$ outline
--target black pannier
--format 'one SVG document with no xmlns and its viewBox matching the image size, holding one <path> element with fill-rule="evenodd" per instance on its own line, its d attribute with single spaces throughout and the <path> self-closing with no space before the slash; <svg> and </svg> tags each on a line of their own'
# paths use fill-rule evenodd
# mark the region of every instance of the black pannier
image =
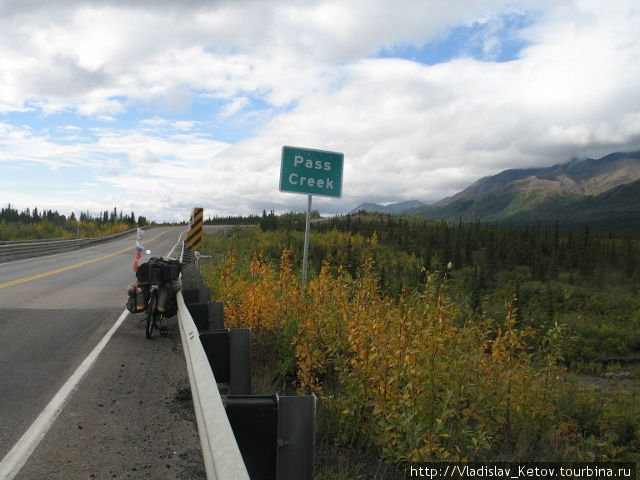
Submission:
<svg viewBox="0 0 640 480">
<path fill-rule="evenodd" d="M 165 317 L 168 318 L 172 317 L 176 315 L 178 310 L 177 305 L 176 295 L 174 294 L 170 295 L 167 301 L 166 308 L 164 314 Z"/>
<path fill-rule="evenodd" d="M 136 273 L 139 284 L 144 285 L 158 285 L 162 283 L 162 277 L 160 265 L 156 265 L 150 261 L 149 261 L 142 264 L 140 264 Z"/>
<path fill-rule="evenodd" d="M 152 257 L 149 261 L 139 265 L 138 269 L 136 273 L 139 283 L 143 285 L 159 285 L 163 282 L 177 280 L 179 277 L 182 265 L 178 260 L 170 259 L 166 259 L 159 257 Z"/>
<path fill-rule="evenodd" d="M 140 286 L 136 283 L 131 283 L 128 287 L 128 298 L 126 304 L 126 308 L 132 313 L 140 313 L 146 311 L 146 305 L 148 300 L 149 292 L 149 288 L 144 286 Z"/>
<path fill-rule="evenodd" d="M 179 261 L 171 259 L 161 259 L 162 265 L 162 275 L 163 281 L 173 281 L 178 280 L 181 270 L 182 265 Z"/>
</svg>

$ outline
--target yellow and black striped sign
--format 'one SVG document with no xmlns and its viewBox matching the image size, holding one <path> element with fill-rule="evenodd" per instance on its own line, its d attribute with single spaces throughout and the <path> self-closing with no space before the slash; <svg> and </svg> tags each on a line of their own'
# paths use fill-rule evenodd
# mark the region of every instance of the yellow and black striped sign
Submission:
<svg viewBox="0 0 640 480">
<path fill-rule="evenodd" d="M 190 228 L 188 236 L 185 245 L 186 248 L 192 251 L 198 251 L 201 247 L 202 239 L 203 217 L 203 208 L 196 207 L 192 211 L 190 222 Z"/>
</svg>

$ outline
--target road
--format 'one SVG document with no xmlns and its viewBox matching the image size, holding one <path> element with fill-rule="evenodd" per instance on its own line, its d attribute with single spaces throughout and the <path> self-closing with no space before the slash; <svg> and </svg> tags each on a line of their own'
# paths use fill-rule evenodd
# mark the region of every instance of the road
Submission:
<svg viewBox="0 0 640 480">
<path fill-rule="evenodd" d="M 123 315 L 127 284 L 134 279 L 132 268 L 135 249 L 135 235 L 74 252 L 0 264 L 0 434 L 0 459 L 4 459 L 64 384 L 120 317 L 124 321 L 65 405 L 57 420 L 16 478 L 107 478 L 117 478 L 127 472 L 126 478 L 197 478 L 199 469 L 197 456 L 198 440 L 188 413 L 176 416 L 177 405 L 184 407 L 190 400 L 177 327 L 171 329 L 168 337 L 149 341 L 145 339 L 139 316 Z M 164 227 L 146 232 L 141 244 L 155 255 L 168 255 L 177 244 L 186 227 Z M 182 448 L 188 449 L 181 452 L 183 472 L 189 469 L 196 474 L 161 473 L 180 464 L 169 459 Z M 181 446 L 168 447 L 176 428 L 185 439 Z M 154 429 L 163 431 L 165 436 L 155 442 Z M 129 443 L 127 451 L 118 443 Z M 118 453 L 125 457 L 114 463 Z M 148 447 L 157 443 L 155 450 Z"/>
</svg>

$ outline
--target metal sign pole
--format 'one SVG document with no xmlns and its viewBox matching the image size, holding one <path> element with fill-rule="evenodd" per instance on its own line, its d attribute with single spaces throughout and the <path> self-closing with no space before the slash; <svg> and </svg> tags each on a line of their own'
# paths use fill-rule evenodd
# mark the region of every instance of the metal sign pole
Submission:
<svg viewBox="0 0 640 480">
<path fill-rule="evenodd" d="M 305 238 L 303 258 L 302 286 L 302 292 L 304 293 L 306 285 L 307 279 L 308 253 L 309 246 L 310 228 L 310 222 L 312 203 L 312 195 L 308 195 L 308 201 L 306 221 L 305 232 Z"/>
<path fill-rule="evenodd" d="M 312 195 L 340 198 L 342 194 L 342 178 L 344 158 L 344 153 L 332 152 L 306 148 L 283 146 L 282 150 L 280 180 L 280 191 L 304 194 L 308 194 L 308 207 L 307 212 L 302 274 L 302 294 L 305 290 L 307 281 L 308 253 L 310 237 L 310 227 L 312 200 Z"/>
</svg>

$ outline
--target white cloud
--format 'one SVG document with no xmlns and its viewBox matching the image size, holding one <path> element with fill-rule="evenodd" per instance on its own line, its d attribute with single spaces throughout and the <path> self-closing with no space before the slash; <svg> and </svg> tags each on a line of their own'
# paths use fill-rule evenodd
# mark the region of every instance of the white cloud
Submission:
<svg viewBox="0 0 640 480">
<path fill-rule="evenodd" d="M 237 114 L 250 104 L 250 101 L 248 97 L 241 96 L 234 99 L 225 106 L 218 114 L 220 118 L 225 119 L 232 117 Z"/>
<path fill-rule="evenodd" d="M 115 201 L 150 217 L 173 218 L 172 208 L 201 204 L 212 214 L 250 213 L 268 209 L 304 208 L 305 197 L 277 192 L 281 146 L 285 144 L 345 152 L 344 197 L 340 200 L 314 199 L 325 211 L 348 211 L 361 201 L 436 200 L 458 191 L 476 179 L 509 168 L 553 164 L 575 156 L 604 154 L 610 151 L 640 149 L 640 6 L 632 0 L 604 4 L 598 0 L 528 1 L 355 1 L 217 2 L 142 2 L 131 8 L 126 1 L 96 2 L 4 2 L 0 7 L 0 116 L 0 169 L 24 162 L 52 168 L 82 168 L 87 182 L 114 188 L 112 196 L 104 195 L 101 201 Z M 481 24 L 475 41 L 484 57 L 475 60 L 462 45 L 454 58 L 431 66 L 404 59 L 376 58 L 376 53 L 410 45 L 417 47 L 435 39 L 443 43 L 453 27 Z M 528 43 L 512 62 L 496 63 L 505 35 L 524 39 Z M 23 126 L 28 114 L 54 119 L 56 113 L 66 117 L 59 127 L 71 126 L 62 138 L 51 134 L 57 127 Z M 530 15 L 531 21 L 513 28 L 505 19 L 509 14 Z M 244 127 L 238 142 L 225 139 Z M 100 129 L 94 121 L 108 122 Z M 20 121 L 10 116 L 21 112 Z"/>
</svg>

